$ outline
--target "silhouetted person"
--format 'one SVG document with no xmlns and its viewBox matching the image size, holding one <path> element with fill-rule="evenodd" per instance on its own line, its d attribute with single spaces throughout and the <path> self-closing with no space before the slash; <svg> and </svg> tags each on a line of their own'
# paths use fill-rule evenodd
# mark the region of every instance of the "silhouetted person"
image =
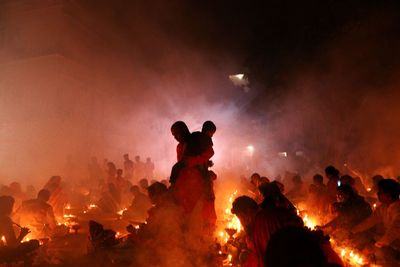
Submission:
<svg viewBox="0 0 400 267">
<path fill-rule="evenodd" d="M 32 199 L 24 201 L 21 206 L 18 210 L 16 216 L 20 220 L 16 220 L 22 225 L 29 225 L 29 227 L 32 231 L 35 237 L 50 237 L 52 232 L 56 226 L 57 223 L 54 214 L 53 209 L 51 205 L 47 203 L 50 198 L 50 191 L 43 189 L 39 191 L 36 199 Z"/>
<path fill-rule="evenodd" d="M 291 191 L 287 193 L 287 197 L 292 201 L 296 203 L 297 203 L 303 200 L 306 196 L 306 188 L 304 183 L 302 180 L 300 175 L 294 175 L 292 178 L 293 187 L 292 187 Z"/>
<path fill-rule="evenodd" d="M 48 190 L 50 193 L 50 198 L 48 202 L 53 208 L 54 213 L 58 216 L 63 216 L 64 208 L 67 202 L 67 197 L 64 191 L 62 184 L 62 180 L 60 176 L 52 176 L 43 188 L 44 189 Z"/>
<path fill-rule="evenodd" d="M 258 258 L 254 242 L 254 229 L 255 219 L 257 214 L 260 209 L 256 201 L 250 197 L 246 196 L 241 196 L 236 198 L 232 204 L 231 213 L 236 215 L 244 229 L 246 236 L 245 235 L 248 254 L 244 261 L 242 265 L 248 267 L 258 266 Z"/>
<path fill-rule="evenodd" d="M 134 175 L 135 181 L 137 181 L 141 179 L 146 178 L 145 175 L 146 175 L 145 170 L 145 163 L 141 161 L 141 159 L 139 155 L 135 156 L 134 167 Z"/>
<path fill-rule="evenodd" d="M 339 257 L 329 245 L 329 238 L 325 238 L 317 233 L 313 232 L 301 227 L 285 227 L 280 229 L 271 237 L 265 255 L 265 266 L 272 267 L 338 267 L 343 266 L 343 264 Z"/>
<path fill-rule="evenodd" d="M 376 255 L 380 264 L 387 266 L 398 266 L 397 256 L 399 255 L 400 251 L 400 202 L 399 198 L 400 192 L 400 185 L 394 179 L 381 179 L 378 183 L 378 198 L 381 203 L 367 219 L 363 221 L 351 230 L 355 233 L 363 232 L 379 224 L 383 224 L 384 229 L 383 234 L 376 233 L 375 238 L 375 246 L 377 251 Z"/>
<path fill-rule="evenodd" d="M 150 157 L 148 157 L 147 159 L 146 157 L 145 168 L 145 177 L 148 179 L 152 179 L 154 176 L 154 171 L 155 167 L 153 162 L 152 162 Z"/>
<path fill-rule="evenodd" d="M 336 199 L 336 189 L 338 185 L 339 180 L 340 182 L 339 171 L 333 166 L 327 166 L 325 170 L 325 174 L 328 180 L 327 185 L 328 196 L 331 203 L 335 201 Z"/>
<path fill-rule="evenodd" d="M 250 247 L 252 247 L 258 264 L 253 266 L 263 266 L 265 252 L 269 241 L 272 235 L 278 230 L 289 225 L 302 226 L 302 222 L 299 217 L 288 209 L 283 207 L 277 206 L 272 198 L 265 203 L 262 209 L 256 210 L 257 202 L 246 196 L 242 196 L 234 200 L 231 212 L 236 215 L 245 228 L 250 240 Z M 251 256 L 251 260 L 254 260 L 254 256 Z"/>
<path fill-rule="evenodd" d="M 134 167 L 133 161 L 129 159 L 129 154 L 124 154 L 124 166 L 125 178 L 129 180 L 133 179 Z"/>
<path fill-rule="evenodd" d="M 319 174 L 317 174 L 313 176 L 313 182 L 309 187 L 308 194 L 309 192 L 308 200 L 308 204 L 310 207 L 314 207 L 314 209 L 310 211 L 319 216 L 327 212 L 330 204 L 326 185 L 323 182 L 323 176 Z"/>
<path fill-rule="evenodd" d="M 184 163 L 182 161 L 187 145 L 187 143 L 189 140 L 190 136 L 190 132 L 188 128 L 185 123 L 181 121 L 176 121 L 171 127 L 171 132 L 174 137 L 178 142 L 178 144 L 176 148 L 177 158 L 177 162 L 173 167 L 171 171 L 170 179 L 170 183 L 173 187 L 179 174 L 179 171 L 184 167 Z"/>
<path fill-rule="evenodd" d="M 116 184 L 117 169 L 114 163 L 112 162 L 108 162 L 107 165 L 107 183 L 111 183 Z"/>
<path fill-rule="evenodd" d="M 336 206 L 337 216 L 323 227 L 340 228 L 346 230 L 352 229 L 356 225 L 368 217 L 372 212 L 370 205 L 365 201 L 363 197 L 359 196 L 349 184 L 344 184 L 337 188 L 337 198 L 338 202 Z"/>
<path fill-rule="evenodd" d="M 157 182 L 148 187 L 148 194 L 153 206 L 148 213 L 147 224 L 143 224 L 138 231 L 138 241 L 135 247 L 138 252 L 139 258 L 133 266 L 174 266 L 181 267 L 190 266 L 185 258 L 187 257 L 183 252 L 185 248 L 189 245 L 185 244 L 182 229 L 184 224 L 182 210 L 175 204 L 168 191 L 166 186 L 161 183 Z"/>
<path fill-rule="evenodd" d="M 131 187 L 130 191 L 134 197 L 131 204 L 128 208 L 127 213 L 124 215 L 128 216 L 134 220 L 141 221 L 145 221 L 147 217 L 148 213 L 148 211 L 152 206 L 151 202 L 148 196 L 140 191 L 139 187 L 135 185 Z"/>
<path fill-rule="evenodd" d="M 39 242 L 36 240 L 31 240 L 28 242 L 20 243 L 26 235 L 30 233 L 29 229 L 24 227 L 20 228 L 20 232 L 18 236 L 16 236 L 14 230 L 12 221 L 10 217 L 13 209 L 14 201 L 13 197 L 9 196 L 0 196 L 0 236 L 4 236 L 5 242 L 5 247 L 1 247 L 0 252 L 0 262 L 11 262 L 16 261 L 19 259 L 23 259 L 26 255 L 34 250 L 39 247 Z"/>
</svg>

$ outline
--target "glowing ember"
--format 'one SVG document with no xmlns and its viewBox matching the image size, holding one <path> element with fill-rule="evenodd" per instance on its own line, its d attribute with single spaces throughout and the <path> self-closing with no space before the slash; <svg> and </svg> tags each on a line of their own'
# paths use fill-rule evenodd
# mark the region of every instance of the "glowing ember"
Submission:
<svg viewBox="0 0 400 267">
<path fill-rule="evenodd" d="M 6 239 L 5 236 L 2 236 L 1 238 L 2 244 L 3 246 L 7 245 Z"/>
<path fill-rule="evenodd" d="M 116 213 L 119 214 L 121 216 L 124 214 L 122 213 L 128 209 L 126 208 L 125 208 L 121 210 Z"/>
<path fill-rule="evenodd" d="M 93 209 L 97 208 L 97 205 L 95 204 L 90 204 L 88 208 L 91 209 Z"/>
<path fill-rule="evenodd" d="M 77 216 L 70 214 L 64 214 L 63 217 L 67 219 L 70 218 L 74 218 Z"/>
</svg>

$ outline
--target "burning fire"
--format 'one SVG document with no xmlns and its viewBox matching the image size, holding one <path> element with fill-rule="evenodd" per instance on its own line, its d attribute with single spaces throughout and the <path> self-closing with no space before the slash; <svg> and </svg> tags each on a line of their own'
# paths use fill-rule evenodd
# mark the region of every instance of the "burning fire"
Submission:
<svg viewBox="0 0 400 267">
<path fill-rule="evenodd" d="M 218 233 L 217 239 L 221 242 L 224 252 L 221 251 L 217 252 L 221 255 L 226 255 L 226 259 L 223 262 L 223 266 L 233 266 L 233 260 L 234 258 L 229 248 L 229 244 L 235 236 L 242 231 L 242 227 L 240 221 L 235 215 L 231 213 L 232 204 L 238 192 L 237 190 L 231 194 L 229 198 L 225 209 L 223 215 L 222 220 L 223 224 L 222 228 Z"/>
<path fill-rule="evenodd" d="M 229 238 L 238 233 L 241 232 L 242 228 L 241 224 L 239 220 L 236 216 L 231 213 L 231 210 L 232 204 L 236 195 L 237 195 L 238 191 L 237 190 L 232 194 L 230 196 L 228 202 L 227 207 L 224 212 L 223 221 L 226 223 L 224 229 L 220 231 L 218 235 L 224 244 L 228 242 Z"/>
<path fill-rule="evenodd" d="M 344 262 L 346 262 L 348 266 L 362 266 L 366 263 L 362 255 L 358 253 L 353 249 L 348 247 L 340 246 L 335 240 L 331 239 L 330 238 L 330 242 L 333 248 L 340 256 Z M 318 224 L 317 222 L 318 221 L 313 218 L 312 218 L 307 214 L 305 213 L 301 216 L 302 218 L 305 226 L 311 229 L 313 231 Z M 301 213 L 298 209 L 297 212 L 299 216 Z"/>
</svg>

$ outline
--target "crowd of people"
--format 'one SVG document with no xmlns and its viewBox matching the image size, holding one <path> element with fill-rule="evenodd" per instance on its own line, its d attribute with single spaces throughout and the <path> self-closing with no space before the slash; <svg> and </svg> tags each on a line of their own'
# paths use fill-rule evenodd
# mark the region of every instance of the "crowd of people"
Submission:
<svg viewBox="0 0 400 267">
<path fill-rule="evenodd" d="M 368 261 L 383 266 L 400 266 L 400 210 L 399 205 L 400 185 L 396 180 L 378 175 L 373 176 L 369 181 L 362 181 L 360 177 L 353 177 L 347 174 L 341 175 L 340 171 L 332 165 L 325 168 L 326 183 L 324 183 L 324 176 L 316 173 L 312 178 L 312 182 L 307 186 L 300 176 L 296 174 L 285 180 L 291 180 L 292 189 L 285 193 L 285 187 L 281 181 L 270 181 L 256 173 L 252 174 L 249 180 L 242 180 L 242 192 L 252 192 L 239 197 L 233 202 L 232 211 L 238 217 L 245 228 L 247 245 L 250 252 L 242 266 L 344 266 L 342 260 L 334 251 L 327 241 L 331 237 L 340 242 L 351 244 L 352 248 L 362 251 Z M 296 207 L 305 209 L 309 215 L 318 219 L 319 223 L 315 230 L 307 229 L 301 219 L 301 212 Z M 303 247 L 309 242 L 314 242 L 313 249 Z M 364 187 L 369 182 L 372 187 Z"/>
<path fill-rule="evenodd" d="M 137 155 L 133 162 L 127 154 L 123 155 L 121 168 L 117 168 L 116 164 L 105 160 L 101 166 L 94 156 L 89 164 L 87 177 L 72 184 L 59 176 L 52 176 L 36 195 L 34 186 L 29 186 L 25 190 L 16 182 L 0 187 L 0 264 L 21 261 L 30 262 L 40 245 L 39 241 L 68 233 L 64 231 L 72 209 L 83 210 L 82 215 L 86 220 L 90 245 L 87 253 L 98 266 L 113 265 L 176 267 L 223 266 L 221 246 L 214 235 L 218 225 L 215 204 L 214 184 L 217 176 L 211 169 L 214 152 L 212 138 L 216 131 L 216 125 L 210 121 L 204 122 L 201 131 L 191 132 L 183 121 L 176 121 L 171 128 L 171 133 L 178 143 L 176 149 L 176 164 L 172 167 L 169 179 L 157 180 L 154 176 L 154 164 L 149 157 L 144 163 Z M 288 173 L 283 178 L 271 179 L 254 172 L 249 178 L 243 178 L 238 186 L 240 194 L 232 203 L 231 212 L 239 219 L 244 230 L 237 235 L 231 245 L 236 247 L 235 260 L 228 263 L 246 267 L 294 267 L 298 266 L 317 267 L 344 266 L 343 260 L 334 250 L 329 241 L 331 237 L 340 242 L 351 243 L 354 248 L 360 251 L 372 262 L 386 266 L 399 266 L 400 252 L 400 185 L 396 180 L 376 175 L 370 179 L 343 174 L 335 166 L 327 166 L 324 175 L 316 174 L 311 178 Z M 116 231 L 104 227 L 109 217 L 115 220 L 116 215 L 126 223 L 126 236 L 120 237 Z M 318 219 L 319 224 L 314 230 L 306 227 L 301 214 L 306 211 L 310 216 Z M 117 259 L 104 258 L 111 249 L 124 255 Z"/>
</svg>

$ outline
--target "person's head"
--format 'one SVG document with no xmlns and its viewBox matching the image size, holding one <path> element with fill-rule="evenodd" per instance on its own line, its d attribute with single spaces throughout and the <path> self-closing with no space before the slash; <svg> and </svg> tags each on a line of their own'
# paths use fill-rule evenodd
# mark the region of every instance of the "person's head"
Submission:
<svg viewBox="0 0 400 267">
<path fill-rule="evenodd" d="M 61 176 L 53 176 L 50 178 L 50 182 L 53 183 L 60 184 L 61 182 Z"/>
<path fill-rule="evenodd" d="M 165 185 L 167 187 L 171 186 L 169 185 L 169 181 L 167 179 L 163 179 L 162 181 L 161 179 L 161 183 Z"/>
<path fill-rule="evenodd" d="M 350 187 L 354 187 L 355 183 L 355 179 L 349 175 L 343 175 L 343 177 L 342 175 L 340 179 L 341 183 L 342 184 L 346 184 L 352 186 Z"/>
<path fill-rule="evenodd" d="M 383 180 L 384 178 L 383 176 L 378 174 L 379 175 L 374 175 L 372 178 L 373 186 L 376 187 L 378 186 L 379 181 Z"/>
<path fill-rule="evenodd" d="M 108 191 L 112 193 L 114 193 L 118 191 L 114 183 L 108 183 Z"/>
<path fill-rule="evenodd" d="M 109 171 L 113 171 L 116 170 L 116 167 L 114 163 L 112 162 L 108 162 L 107 165 Z"/>
<path fill-rule="evenodd" d="M 265 254 L 265 266 L 272 267 L 318 267 L 327 266 L 328 262 L 326 257 L 321 247 L 319 239 L 316 234 L 304 228 L 298 227 L 285 227 L 278 230 L 270 239 Z"/>
<path fill-rule="evenodd" d="M 11 182 L 9 186 L 12 192 L 13 193 L 17 193 L 22 192 L 22 189 L 20 183 L 16 182 Z"/>
<path fill-rule="evenodd" d="M 39 191 L 37 197 L 39 199 L 45 202 L 46 202 L 50 199 L 50 195 L 51 195 L 49 191 L 47 190 L 43 189 Z"/>
<path fill-rule="evenodd" d="M 146 160 L 146 162 L 150 163 L 151 162 L 151 158 L 149 157 L 147 157 Z"/>
<path fill-rule="evenodd" d="M 261 184 L 258 188 L 265 201 L 269 203 L 273 203 L 274 204 L 282 198 L 282 194 L 280 189 L 277 183 L 273 182 L 271 183 L 267 183 Z"/>
<path fill-rule="evenodd" d="M 13 197 L 9 196 L 0 196 L 0 216 L 10 216 L 12 212 L 14 203 L 15 202 Z"/>
<path fill-rule="evenodd" d="M 243 226 L 247 226 L 251 224 L 253 221 L 259 208 L 255 200 L 247 196 L 239 196 L 241 197 L 236 198 L 232 204 L 232 208 L 231 210 L 232 214 L 236 215 L 240 221 Z"/>
<path fill-rule="evenodd" d="M 120 177 L 122 176 L 123 172 L 123 170 L 121 169 L 117 169 L 117 176 Z"/>
<path fill-rule="evenodd" d="M 316 185 L 322 185 L 323 183 L 323 176 L 319 174 L 317 174 L 313 176 L 313 183 Z"/>
<path fill-rule="evenodd" d="M 295 175 L 292 177 L 292 181 L 294 185 L 298 185 L 302 184 L 302 180 L 300 175 Z"/>
<path fill-rule="evenodd" d="M 271 184 L 275 184 L 279 189 L 282 194 L 284 193 L 285 189 L 285 188 L 284 184 L 280 182 L 277 180 L 273 181 L 272 180 Z"/>
<path fill-rule="evenodd" d="M 129 159 L 129 154 L 124 154 L 123 156 L 124 160 L 128 161 Z"/>
<path fill-rule="evenodd" d="M 138 162 L 140 162 L 140 156 L 138 155 L 135 156 L 135 161 Z"/>
<path fill-rule="evenodd" d="M 153 204 L 158 205 L 164 200 L 164 198 L 168 191 L 167 187 L 163 184 L 159 182 L 155 182 L 155 183 L 148 187 L 148 195 L 150 199 Z"/>
<path fill-rule="evenodd" d="M 135 185 L 134 185 L 130 187 L 130 192 L 134 195 L 138 194 L 140 191 L 140 190 L 139 186 Z"/>
<path fill-rule="evenodd" d="M 186 124 L 182 121 L 176 121 L 171 127 L 171 132 L 175 139 L 179 142 L 186 142 L 188 137 L 190 136 L 190 132 Z"/>
<path fill-rule="evenodd" d="M 339 171 L 333 166 L 328 166 L 327 168 L 326 166 L 325 173 L 327 178 L 330 179 L 338 179 L 339 177 Z"/>
<path fill-rule="evenodd" d="M 264 183 L 269 183 L 270 181 L 268 177 L 264 176 L 260 177 L 260 182 L 259 183 L 260 185 Z"/>
<path fill-rule="evenodd" d="M 254 185 L 258 187 L 261 177 L 260 174 L 256 173 L 253 173 L 250 178 L 250 182 Z"/>
<path fill-rule="evenodd" d="M 149 183 L 147 179 L 145 178 L 144 178 L 140 180 L 139 183 L 140 186 L 143 190 L 147 190 L 148 186 L 149 188 Z"/>
<path fill-rule="evenodd" d="M 383 179 L 378 182 L 378 198 L 381 203 L 386 204 L 390 204 L 395 201 L 400 199 L 399 198 L 400 190 L 400 186 L 398 182 L 392 179 Z"/>
<path fill-rule="evenodd" d="M 350 185 L 346 184 L 342 184 L 341 186 L 337 187 L 337 201 L 340 202 L 347 202 L 347 201 L 355 196 L 355 193 L 353 189 Z"/>
<path fill-rule="evenodd" d="M 216 131 L 216 127 L 214 123 L 211 121 L 205 121 L 202 126 L 202 128 L 201 132 L 204 133 L 210 137 L 212 137 Z"/>
</svg>

